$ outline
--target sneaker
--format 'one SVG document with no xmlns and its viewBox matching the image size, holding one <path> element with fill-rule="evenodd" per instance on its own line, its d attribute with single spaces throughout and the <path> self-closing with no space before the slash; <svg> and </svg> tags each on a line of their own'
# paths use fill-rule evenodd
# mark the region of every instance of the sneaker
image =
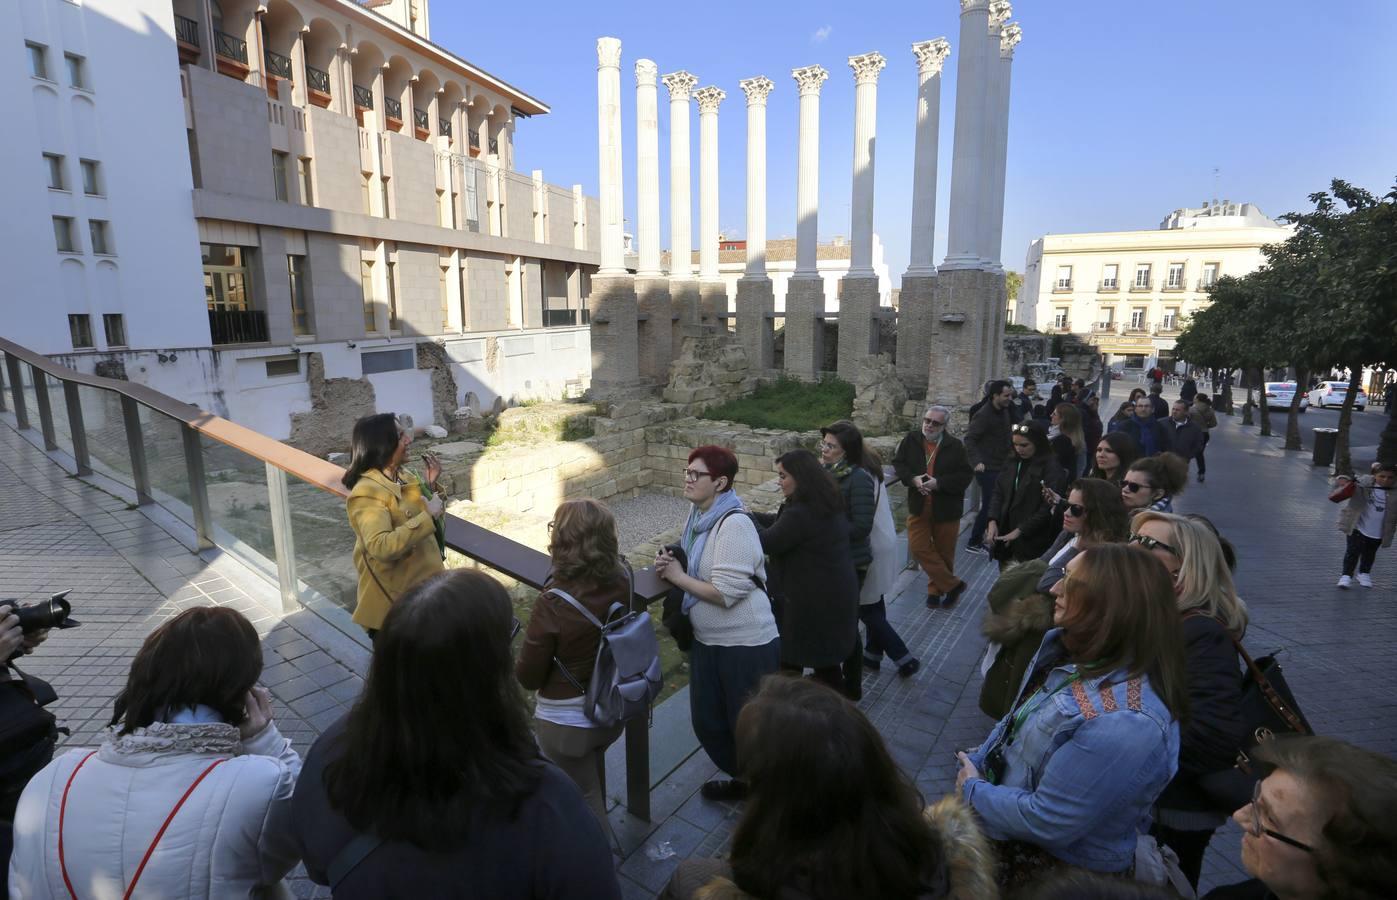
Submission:
<svg viewBox="0 0 1397 900">
<path fill-rule="evenodd" d="M 1356 576 L 1359 584 L 1360 585 L 1365 588 L 1373 588 L 1373 583 L 1369 573 L 1360 573 Z"/>
<path fill-rule="evenodd" d="M 918 659 L 914 658 L 898 667 L 898 673 L 899 677 L 905 679 L 910 677 L 920 670 L 920 663 Z"/>
<path fill-rule="evenodd" d="M 1337 583 L 1337 587 L 1341 589 L 1346 589 L 1350 588 L 1353 579 L 1348 575 L 1342 575 Z"/>
<path fill-rule="evenodd" d="M 967 544 L 965 549 L 972 554 L 983 555 L 988 555 L 988 550 L 979 542 Z"/>
<path fill-rule="evenodd" d="M 1205 473 L 1199 473 L 1197 476 L 1198 483 L 1205 483 Z"/>
</svg>

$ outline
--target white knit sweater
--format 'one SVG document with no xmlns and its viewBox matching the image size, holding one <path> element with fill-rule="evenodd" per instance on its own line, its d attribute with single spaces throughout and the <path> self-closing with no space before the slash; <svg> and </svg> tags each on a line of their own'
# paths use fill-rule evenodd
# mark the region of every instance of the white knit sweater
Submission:
<svg viewBox="0 0 1397 900">
<path fill-rule="evenodd" d="M 749 516 L 738 514 L 727 517 L 705 543 L 702 555 L 691 575 L 713 585 L 721 594 L 724 605 L 720 606 L 701 599 L 689 612 L 696 640 L 710 646 L 762 646 L 779 636 L 768 596 L 753 583 L 754 572 L 765 584 L 766 576 L 764 556 L 756 529 Z"/>
</svg>

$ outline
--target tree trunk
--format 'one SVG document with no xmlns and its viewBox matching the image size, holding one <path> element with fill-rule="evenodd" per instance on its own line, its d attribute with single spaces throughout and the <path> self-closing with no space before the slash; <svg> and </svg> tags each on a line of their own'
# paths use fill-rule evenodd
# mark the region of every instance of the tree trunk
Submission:
<svg viewBox="0 0 1397 900">
<path fill-rule="evenodd" d="M 1249 383 L 1246 389 L 1246 399 L 1243 405 L 1242 414 L 1242 425 L 1246 426 L 1250 426 L 1254 425 L 1253 411 L 1254 407 L 1253 400 L 1252 388 Z"/>
<path fill-rule="evenodd" d="M 1350 449 L 1350 430 L 1352 419 L 1352 414 L 1357 392 L 1361 386 L 1362 365 L 1357 365 L 1350 368 L 1351 376 L 1347 393 L 1340 413 L 1335 453 L 1334 470 L 1335 474 L 1351 474 L 1353 470 Z"/>
<path fill-rule="evenodd" d="M 1295 389 L 1288 411 L 1285 442 L 1285 450 L 1303 450 L 1298 419 L 1301 401 L 1304 396 L 1302 389 L 1308 382 L 1309 375 L 1308 370 L 1303 367 L 1297 367 L 1297 375 L 1295 383 Z"/>
<path fill-rule="evenodd" d="M 1387 464 L 1397 464 L 1397 404 L 1389 404 L 1387 411 L 1388 416 L 1387 423 L 1380 435 L 1378 451 L 1378 461 Z"/>
<path fill-rule="evenodd" d="M 1269 402 L 1266 394 L 1264 370 L 1256 369 L 1253 380 L 1257 382 L 1257 387 L 1259 395 L 1259 412 L 1260 436 L 1272 436 L 1269 409 Z"/>
<path fill-rule="evenodd" d="M 1214 406 L 1217 410 L 1229 415 L 1234 414 L 1233 403 L 1231 369 L 1219 371 L 1222 385 L 1220 396 L 1215 398 L 1221 401 Z"/>
</svg>

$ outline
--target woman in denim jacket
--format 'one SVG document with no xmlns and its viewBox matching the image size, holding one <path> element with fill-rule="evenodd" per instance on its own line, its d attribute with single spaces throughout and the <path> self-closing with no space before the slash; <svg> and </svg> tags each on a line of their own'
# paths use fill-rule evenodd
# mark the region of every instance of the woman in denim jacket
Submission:
<svg viewBox="0 0 1397 900">
<path fill-rule="evenodd" d="M 1106 873 L 1130 874 L 1133 867 L 1138 833 L 1148 830 L 1150 808 L 1177 770 L 1180 720 L 1186 711 L 1186 689 L 1183 644 L 1174 595 L 1165 566 L 1140 547 L 1107 544 L 1089 548 L 1069 562 L 1065 577 L 1054 586 L 1054 627 L 1045 636 L 1011 712 L 998 723 L 986 741 L 969 755 L 962 753 L 957 785 L 966 802 L 978 812 L 988 835 L 999 843 L 1002 883 L 1007 887 L 1022 884 L 1050 869 L 1068 866 Z"/>
</svg>

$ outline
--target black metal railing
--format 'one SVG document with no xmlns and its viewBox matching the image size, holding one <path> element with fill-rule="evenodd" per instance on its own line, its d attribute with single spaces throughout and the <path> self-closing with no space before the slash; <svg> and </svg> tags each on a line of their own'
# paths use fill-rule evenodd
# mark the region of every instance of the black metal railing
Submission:
<svg viewBox="0 0 1397 900">
<path fill-rule="evenodd" d="M 174 17 L 175 35 L 178 41 L 197 47 L 201 46 L 199 35 L 199 25 L 196 20 L 176 14 Z"/>
<path fill-rule="evenodd" d="M 488 143 L 488 152 L 493 155 L 498 155 L 499 149 L 498 140 L 491 138 Z"/>
<path fill-rule="evenodd" d="M 478 130 L 468 129 L 468 140 L 470 146 L 478 148 L 481 146 L 480 141 L 480 136 Z"/>
<path fill-rule="evenodd" d="M 1119 283 L 1117 279 L 1103 279 L 1099 284 L 1099 291 L 1106 292 L 1119 290 Z"/>
<path fill-rule="evenodd" d="M 388 118 L 392 118 L 402 121 L 402 109 L 401 102 L 392 98 L 385 97 L 385 113 Z"/>
<path fill-rule="evenodd" d="M 1073 283 L 1071 279 L 1059 279 L 1054 282 L 1053 292 L 1068 292 L 1072 291 Z"/>
<path fill-rule="evenodd" d="M 370 110 L 374 109 L 373 98 L 373 94 L 371 89 L 357 84 L 353 85 L 354 100 L 357 107 Z"/>
<path fill-rule="evenodd" d="M 244 66 L 248 64 L 247 45 L 245 40 L 221 31 L 214 31 L 215 54 L 240 63 Z"/>
<path fill-rule="evenodd" d="M 264 52 L 265 62 L 268 73 L 277 77 L 288 80 L 292 80 L 292 59 L 268 49 Z"/>
<path fill-rule="evenodd" d="M 452 126 L 450 120 L 445 118 L 439 118 L 439 135 L 450 138 L 452 135 Z"/>
<path fill-rule="evenodd" d="M 268 341 L 268 329 L 266 313 L 260 310 L 221 310 L 209 309 L 208 314 L 213 344 L 256 343 Z"/>
<path fill-rule="evenodd" d="M 328 72 L 307 65 L 306 70 L 308 86 L 312 89 L 325 94 L 331 94 L 330 81 Z"/>
<path fill-rule="evenodd" d="M 429 131 L 430 127 L 430 119 L 427 112 L 419 108 L 414 108 L 413 113 L 415 128 L 425 131 Z"/>
<path fill-rule="evenodd" d="M 1131 283 L 1129 290 L 1132 292 L 1147 292 L 1153 290 L 1153 281 L 1148 279 L 1142 281 L 1138 279 Z"/>
</svg>

